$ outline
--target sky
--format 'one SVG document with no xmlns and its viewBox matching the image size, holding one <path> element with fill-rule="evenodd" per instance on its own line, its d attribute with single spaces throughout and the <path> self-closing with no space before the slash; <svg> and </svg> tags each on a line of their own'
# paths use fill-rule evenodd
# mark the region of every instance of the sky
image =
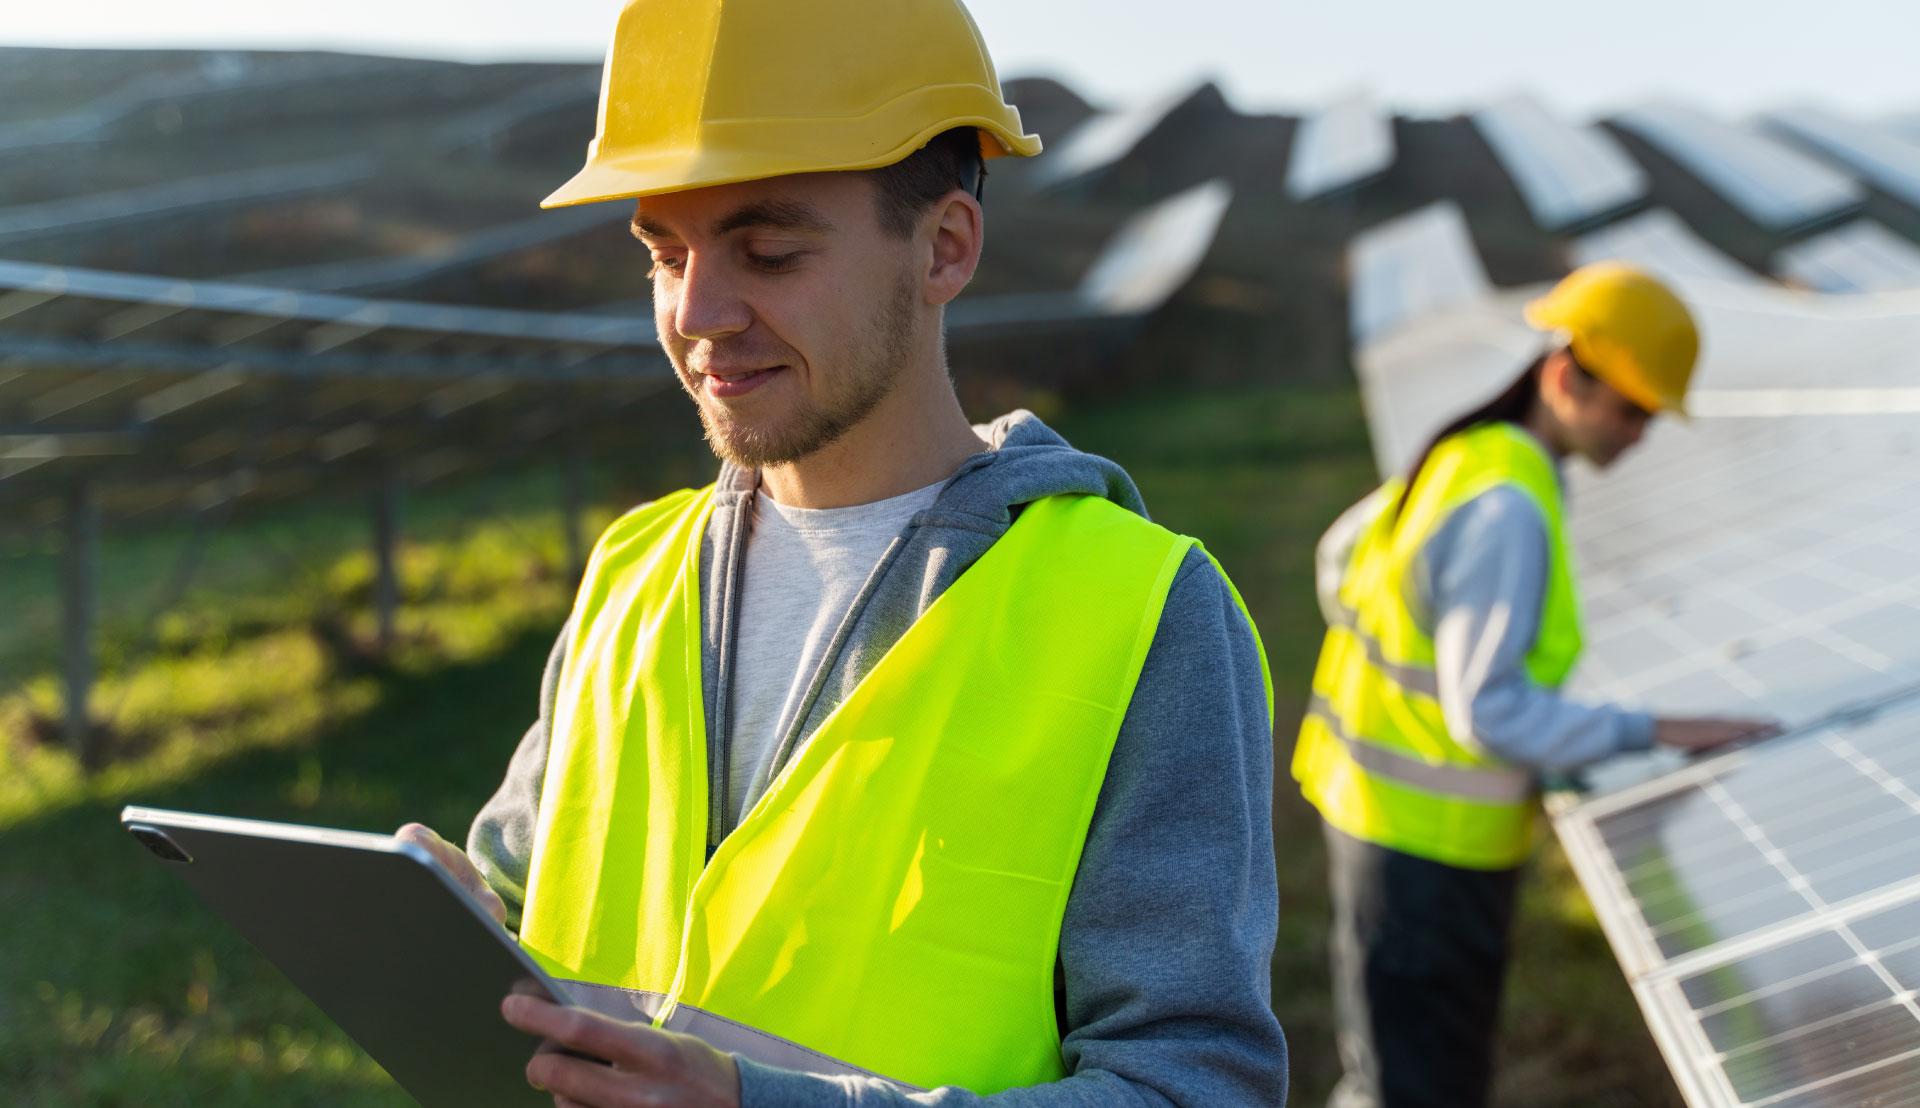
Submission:
<svg viewBox="0 0 1920 1108">
<path fill-rule="evenodd" d="M 1366 0 L 969 0 L 1003 76 L 1058 75 L 1102 107 L 1144 102 L 1206 77 L 1218 80 L 1242 110 L 1299 110 L 1363 87 L 1404 112 L 1446 114 L 1523 87 L 1568 111 L 1595 115 L 1653 95 L 1673 95 L 1722 112 L 1743 113 L 1809 100 L 1864 113 L 1920 111 L 1920 65 L 1914 64 L 1920 9 L 1912 0 L 1822 0 L 1821 4 L 1714 0 L 1462 0 L 1414 3 Z M 620 0 L 358 0 L 276 4 L 227 0 L 82 0 L 66 3 L 1 0 L 0 45 L 323 48 L 480 61 L 600 58 Z"/>
</svg>

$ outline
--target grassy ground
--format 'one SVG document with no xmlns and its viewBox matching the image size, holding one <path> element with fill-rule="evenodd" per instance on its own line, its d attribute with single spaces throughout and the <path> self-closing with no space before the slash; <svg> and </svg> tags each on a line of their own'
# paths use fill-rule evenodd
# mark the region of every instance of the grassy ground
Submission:
<svg viewBox="0 0 1920 1108">
<path fill-rule="evenodd" d="M 550 475 L 530 474 L 410 502 L 402 647 L 386 662 L 363 656 L 371 573 L 355 506 L 316 506 L 233 528 L 209 549 L 202 589 L 146 636 L 138 618 L 182 538 L 176 534 L 110 542 L 105 576 L 109 668 L 95 705 L 113 707 L 122 756 L 107 772 L 83 775 L 63 753 L 32 740 L 58 703 L 40 634 L 0 638 L 0 662 L 33 676 L 0 702 L 0 897 L 8 955 L 0 958 L 0 1102 L 36 1105 L 391 1105 L 408 1103 L 367 1058 L 116 828 L 113 814 L 127 801 L 378 830 L 415 818 L 458 832 L 493 786 L 532 709 L 543 656 L 567 603 Z M 1126 463 L 1161 521 L 1204 538 L 1240 586 L 1264 634 L 1280 699 L 1276 759 L 1283 768 L 1319 638 L 1309 572 L 1311 544 L 1334 513 L 1368 486 L 1370 465 L 1356 399 L 1349 388 L 1166 391 L 1073 410 L 1055 421 L 1077 444 Z M 1563 861 L 1549 851 L 1525 903 L 1503 1050 L 1502 1105 L 1536 1108 L 1678 1104 L 1614 963 Z M 1275 803 L 1283 922 L 1274 970 L 1275 1002 L 1293 1043 L 1297 1104 L 1319 1102 L 1335 1075 L 1324 964 L 1326 912 L 1318 831 L 1283 775 Z M 51 559 L 23 554 L 0 577 L 0 625 L 47 627 Z M 683 442 L 642 480 L 603 474 L 600 520 L 634 499 L 699 478 L 705 466 Z"/>
</svg>

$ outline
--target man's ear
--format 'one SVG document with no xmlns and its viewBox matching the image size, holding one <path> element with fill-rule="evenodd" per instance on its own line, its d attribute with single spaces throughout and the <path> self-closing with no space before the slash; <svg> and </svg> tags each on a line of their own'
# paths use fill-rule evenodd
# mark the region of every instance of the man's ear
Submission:
<svg viewBox="0 0 1920 1108">
<path fill-rule="evenodd" d="M 955 189 L 934 204 L 921 225 L 930 245 L 924 284 L 927 303 L 943 306 L 955 299 L 971 280 L 977 268 L 983 248 L 983 212 L 977 200 L 963 190 Z"/>
</svg>

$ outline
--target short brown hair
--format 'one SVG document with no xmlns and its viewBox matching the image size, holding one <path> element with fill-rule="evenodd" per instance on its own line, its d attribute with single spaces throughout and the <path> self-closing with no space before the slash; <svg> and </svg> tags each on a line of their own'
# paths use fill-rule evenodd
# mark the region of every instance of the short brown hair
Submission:
<svg viewBox="0 0 1920 1108">
<path fill-rule="evenodd" d="M 917 220 L 935 202 L 957 188 L 978 195 L 985 175 L 978 130 L 968 127 L 945 131 L 902 161 L 870 172 L 875 185 L 881 227 L 889 234 L 899 239 L 910 235 Z"/>
</svg>

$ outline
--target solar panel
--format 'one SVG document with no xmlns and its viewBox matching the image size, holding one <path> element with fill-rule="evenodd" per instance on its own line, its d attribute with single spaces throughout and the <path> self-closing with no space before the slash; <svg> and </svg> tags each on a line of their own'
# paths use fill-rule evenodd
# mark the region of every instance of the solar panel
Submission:
<svg viewBox="0 0 1920 1108">
<path fill-rule="evenodd" d="M 1920 1049 L 1920 791 L 1920 704 L 1908 698 L 1869 718 L 1822 725 L 1803 734 L 1712 760 L 1638 790 L 1562 812 L 1556 823 L 1574 865 L 1601 908 L 1603 923 L 1681 1085 L 1694 1105 L 1848 1107 L 1914 1104 L 1920 1097 L 1914 1073 Z"/>
<path fill-rule="evenodd" d="M 1596 126 L 1572 124 L 1557 116 L 1532 96 L 1513 95 L 1475 112 L 1471 118 L 1520 191 L 1537 224 L 1544 229 L 1557 230 L 1599 218 L 1633 204 L 1645 196 L 1649 185 L 1645 174 L 1611 135 Z"/>
<path fill-rule="evenodd" d="M 1288 161 L 1285 191 L 1295 200 L 1306 200 L 1356 186 L 1386 171 L 1394 163 L 1395 149 L 1391 119 L 1368 94 L 1358 93 L 1333 102 L 1299 122 Z"/>
<path fill-rule="evenodd" d="M 1090 117 L 1066 135 L 1057 148 L 1048 150 L 1035 167 L 1034 180 L 1041 185 L 1056 185 L 1086 177 L 1108 167 L 1126 157 L 1176 109 L 1198 94 L 1202 88 L 1187 88 L 1126 110 L 1100 113 Z"/>
<path fill-rule="evenodd" d="M 1214 242 L 1233 195 L 1229 184 L 1216 179 L 1188 189 L 1139 212 L 1124 223 L 1110 238 L 1074 290 L 1064 292 L 964 296 L 948 308 L 948 334 L 963 337 L 991 337 L 1015 328 L 1025 333 L 1036 327 L 1137 319 L 1159 308 L 1195 275 Z"/>
<path fill-rule="evenodd" d="M 1678 280 L 1697 278 L 1733 282 L 1754 282 L 1762 279 L 1694 234 L 1680 218 L 1664 208 L 1636 215 L 1579 238 L 1572 248 L 1572 261 L 1577 265 L 1613 259 L 1631 262 L 1657 275 Z"/>
<path fill-rule="evenodd" d="M 1766 118 L 1769 127 L 1804 144 L 1861 176 L 1882 190 L 1910 204 L 1920 205 L 1920 145 L 1892 129 L 1866 123 L 1820 108 L 1805 106 L 1771 112 Z"/>
<path fill-rule="evenodd" d="M 1380 225 L 1355 238 L 1348 252 L 1351 331 L 1357 343 L 1378 338 L 1414 319 L 1479 297 L 1491 289 L 1463 214 L 1456 204 L 1445 200 Z"/>
<path fill-rule="evenodd" d="M 1158 306 L 1191 278 L 1211 247 L 1234 194 L 1227 182 L 1217 179 L 1189 188 L 1130 219 L 1114 236 L 1083 279 L 1078 292 L 1085 301 L 1110 314 L 1139 313 Z"/>
<path fill-rule="evenodd" d="M 1784 230 L 1828 219 L 1858 206 L 1865 197 L 1854 181 L 1809 156 L 1770 137 L 1674 102 L 1653 102 L 1620 114 L 1613 121 L 1645 138 L 1713 188 L 1725 200 L 1764 228 Z"/>
<path fill-rule="evenodd" d="M 1877 223 L 1864 219 L 1782 249 L 1774 256 L 1773 267 L 1780 276 L 1808 288 L 1827 293 L 1876 292 L 1920 288 L 1920 247 Z"/>
</svg>

